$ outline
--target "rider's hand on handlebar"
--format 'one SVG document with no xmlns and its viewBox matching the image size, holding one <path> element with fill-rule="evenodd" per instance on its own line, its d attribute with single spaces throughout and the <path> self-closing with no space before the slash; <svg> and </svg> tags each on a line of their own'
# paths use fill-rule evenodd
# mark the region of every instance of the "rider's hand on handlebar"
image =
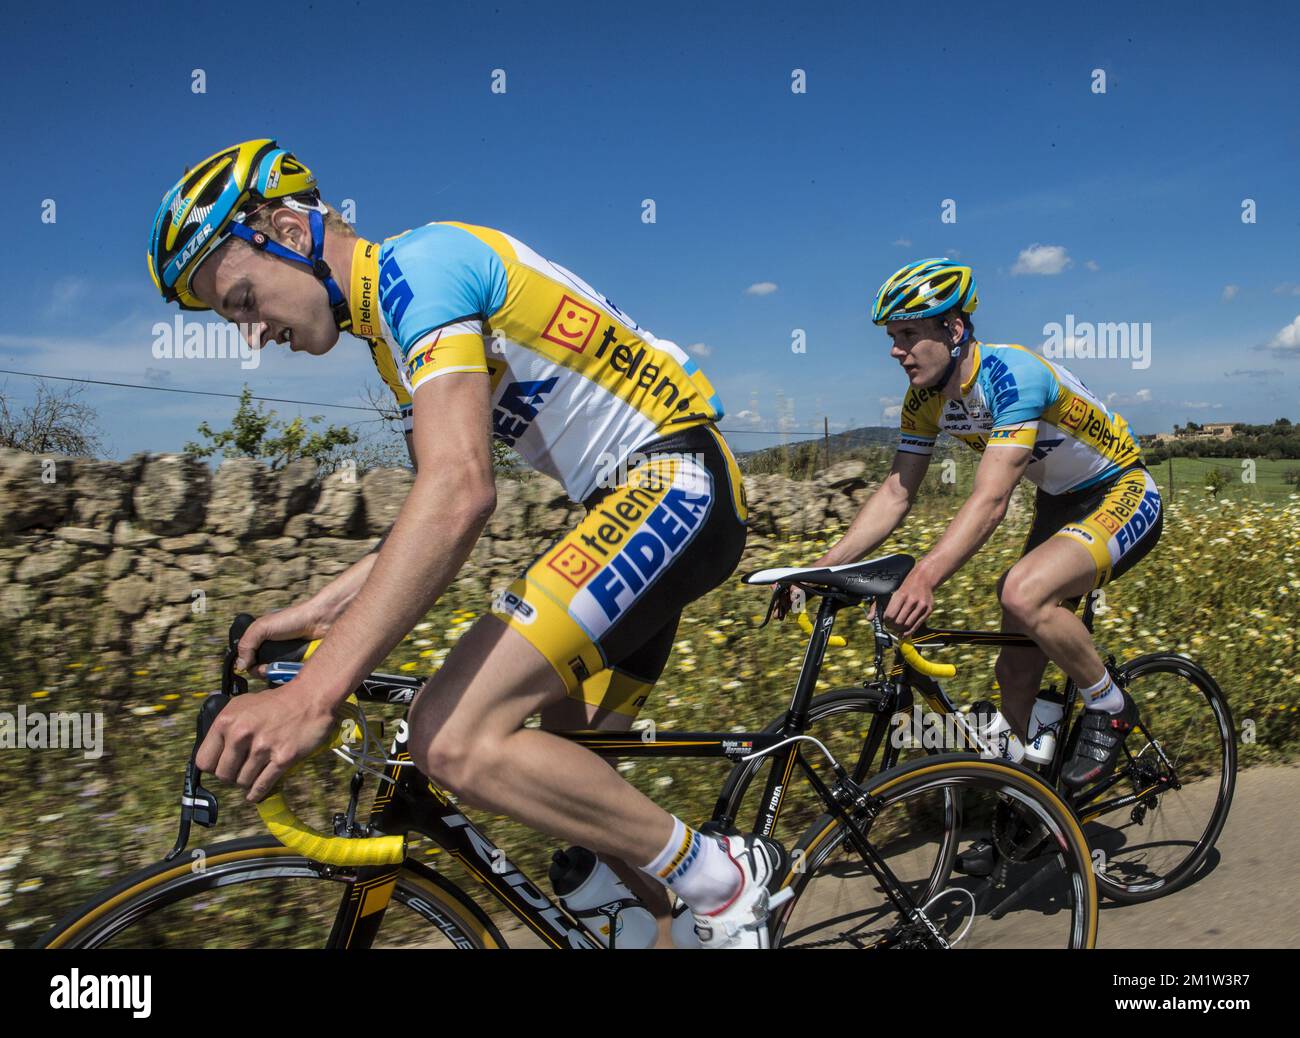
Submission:
<svg viewBox="0 0 1300 1038">
<path fill-rule="evenodd" d="M 262 664 L 250 669 L 256 657 L 257 649 L 263 642 L 302 639 L 314 640 L 323 637 L 330 626 L 310 600 L 309 600 L 284 609 L 266 614 L 256 619 L 248 628 L 239 641 L 236 669 L 260 678 L 265 678 L 267 664 Z"/>
</svg>

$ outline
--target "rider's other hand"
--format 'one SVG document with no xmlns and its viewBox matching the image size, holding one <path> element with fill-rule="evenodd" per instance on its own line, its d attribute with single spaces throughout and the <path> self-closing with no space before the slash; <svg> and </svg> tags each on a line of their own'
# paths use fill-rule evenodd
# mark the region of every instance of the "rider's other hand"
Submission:
<svg viewBox="0 0 1300 1038">
<path fill-rule="evenodd" d="M 892 595 L 884 616 L 885 622 L 899 631 L 903 637 L 909 637 L 922 627 L 934 608 L 933 585 L 915 568 Z"/>
<path fill-rule="evenodd" d="M 248 802 L 256 802 L 268 795 L 283 774 L 293 765 L 326 741 L 339 722 L 319 697 L 303 693 L 299 678 L 290 686 L 235 697 L 216 718 L 195 758 L 196 765 L 202 770 L 246 789 Z"/>
<path fill-rule="evenodd" d="M 777 595 L 774 614 L 778 620 L 782 620 L 791 613 L 798 613 L 804 611 L 806 600 L 805 593 L 799 588 L 788 585 L 773 585 Z"/>
<path fill-rule="evenodd" d="M 266 614 L 256 619 L 247 629 L 238 644 L 236 669 L 265 679 L 267 665 L 263 664 L 252 667 L 258 648 L 263 642 L 300 639 L 317 639 L 323 637 L 329 626 L 312 602 L 308 600 L 285 609 Z"/>
</svg>

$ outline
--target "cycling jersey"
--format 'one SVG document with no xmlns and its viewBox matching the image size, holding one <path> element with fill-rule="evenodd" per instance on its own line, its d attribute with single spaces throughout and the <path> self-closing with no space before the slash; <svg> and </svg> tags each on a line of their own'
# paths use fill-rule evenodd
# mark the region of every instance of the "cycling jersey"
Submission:
<svg viewBox="0 0 1300 1038">
<path fill-rule="evenodd" d="M 969 379 L 961 385 L 961 400 L 946 399 L 939 390 L 908 388 L 901 410 L 899 451 L 929 455 L 939 432 L 946 431 L 980 452 L 989 444 L 1022 447 L 1034 453 L 1024 475 L 1049 496 L 1101 486 L 1140 459 L 1140 451 L 1123 417 L 1113 413 L 1068 370 L 1019 345 L 992 345 L 976 343 L 972 345 L 974 368 Z"/>
<path fill-rule="evenodd" d="M 572 500 L 581 501 L 628 455 L 669 432 L 718 420 L 724 414 L 721 401 L 697 365 L 674 343 L 657 339 L 580 278 L 501 231 L 458 223 L 432 223 L 378 243 L 359 241 L 354 252 L 351 302 L 354 333 L 370 339 L 376 364 L 408 416 L 415 391 L 438 377 L 455 372 L 486 372 L 491 379 L 492 435 L 513 447 L 531 466 L 561 481 Z M 380 341 L 392 352 L 385 359 Z"/>
</svg>

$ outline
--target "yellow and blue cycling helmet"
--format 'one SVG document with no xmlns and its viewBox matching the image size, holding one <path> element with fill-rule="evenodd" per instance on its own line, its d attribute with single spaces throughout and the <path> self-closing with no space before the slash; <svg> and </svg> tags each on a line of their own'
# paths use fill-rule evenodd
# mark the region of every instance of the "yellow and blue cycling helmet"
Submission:
<svg viewBox="0 0 1300 1038">
<path fill-rule="evenodd" d="M 232 235 L 281 259 L 305 265 L 325 284 L 337 324 L 348 325 L 348 306 L 322 257 L 324 238 L 323 207 L 312 172 L 271 138 L 245 141 L 211 155 L 191 169 L 165 194 L 153 222 L 147 262 L 152 280 L 165 299 L 191 310 L 209 309 L 191 291 L 192 278 L 202 263 Z M 250 229 L 244 222 L 254 211 L 276 200 L 309 215 L 313 239 L 312 255 L 306 257 L 273 241 L 264 233 Z"/>
<path fill-rule="evenodd" d="M 906 264 L 883 283 L 875 296 L 871 318 L 875 324 L 882 325 L 890 321 L 916 319 L 937 316 L 955 308 L 964 313 L 973 313 L 978 305 L 978 295 L 971 268 L 944 258 L 930 258 Z"/>
</svg>

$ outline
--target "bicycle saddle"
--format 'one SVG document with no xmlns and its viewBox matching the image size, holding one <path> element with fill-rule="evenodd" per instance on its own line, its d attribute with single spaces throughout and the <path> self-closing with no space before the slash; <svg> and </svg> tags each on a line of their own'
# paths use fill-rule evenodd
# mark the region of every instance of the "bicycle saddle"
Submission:
<svg viewBox="0 0 1300 1038">
<path fill-rule="evenodd" d="M 780 584 L 797 584 L 832 588 L 842 592 L 865 597 L 890 594 L 897 589 L 915 564 L 914 557 L 904 554 L 892 554 L 871 560 L 829 567 L 798 568 L 788 567 L 763 569 L 742 577 L 744 583 L 761 585 Z"/>
</svg>

